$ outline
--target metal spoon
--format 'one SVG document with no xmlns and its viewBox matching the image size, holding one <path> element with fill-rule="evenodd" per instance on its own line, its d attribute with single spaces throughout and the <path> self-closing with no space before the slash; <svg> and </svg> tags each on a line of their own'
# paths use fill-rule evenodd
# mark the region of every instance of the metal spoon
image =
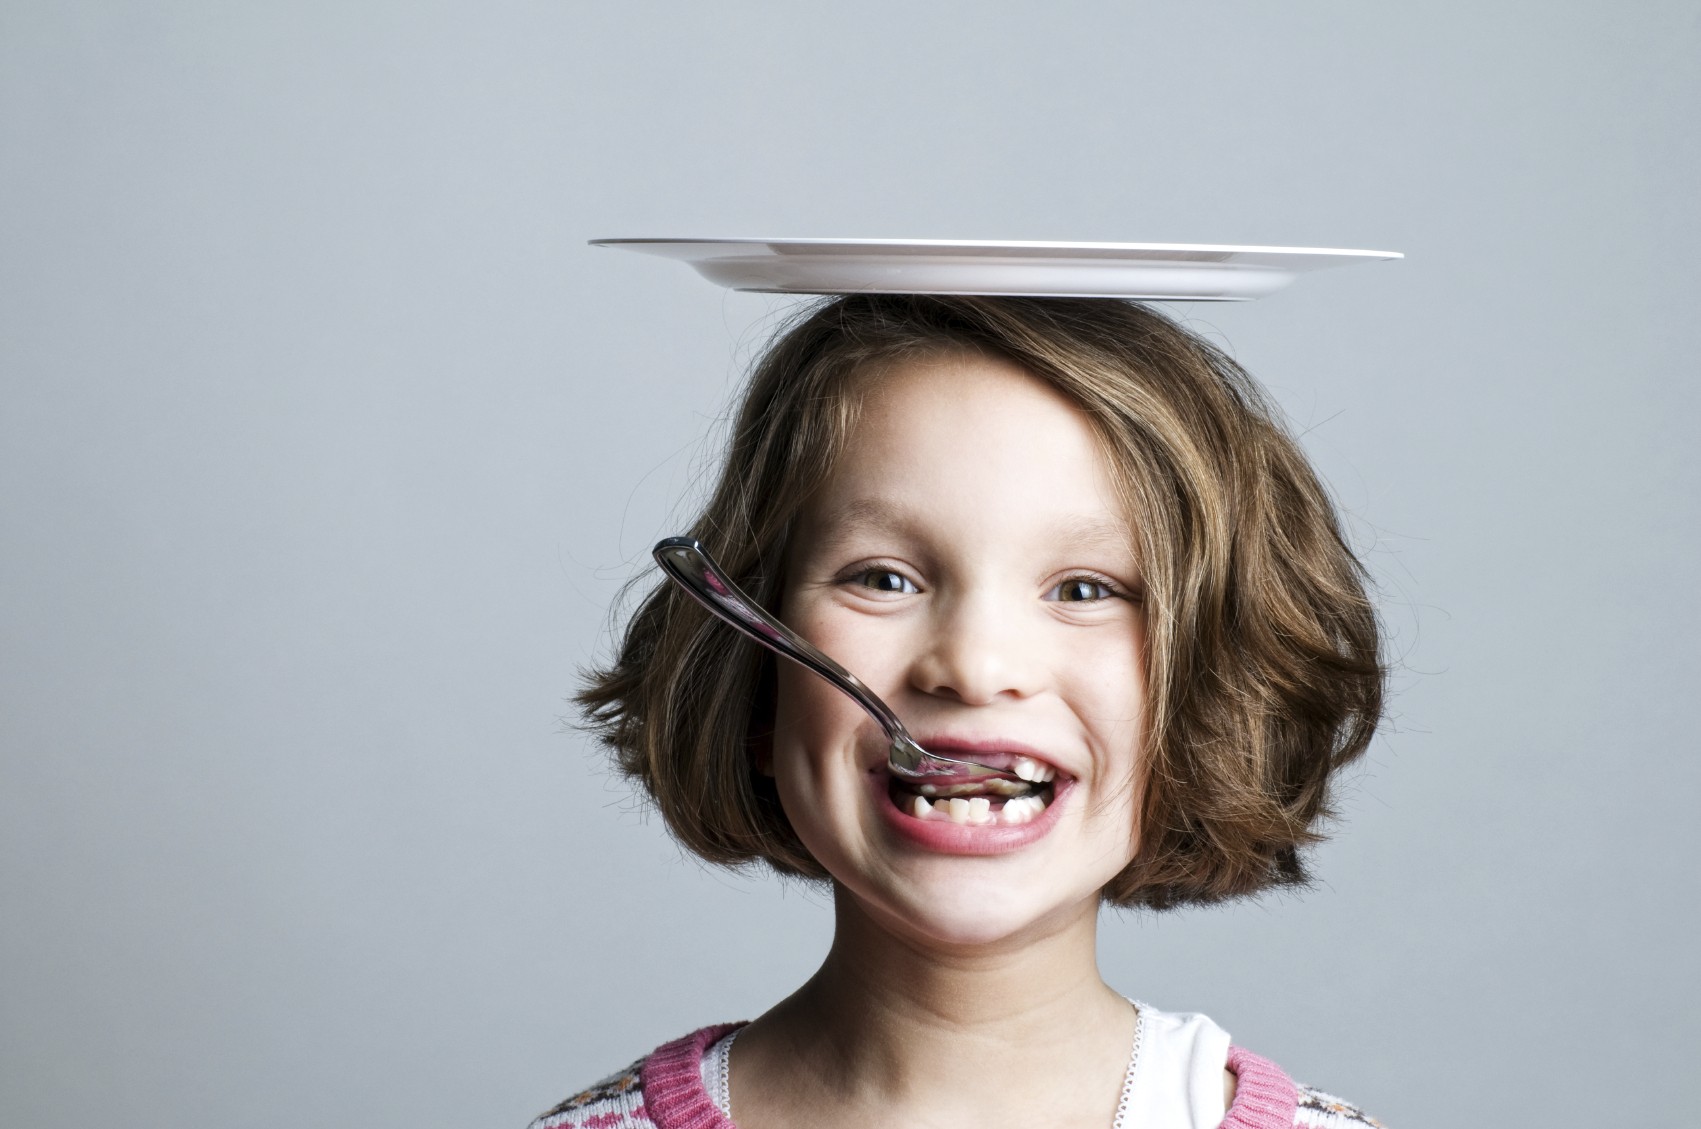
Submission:
<svg viewBox="0 0 1701 1129">
<path fill-rule="evenodd" d="M 1017 780 L 1011 771 L 926 751 L 913 740 L 896 714 L 856 677 L 772 616 L 738 588 L 695 539 L 673 536 L 656 544 L 652 554 L 664 570 L 705 608 L 755 642 L 813 672 L 852 698 L 880 725 L 889 743 L 888 767 L 893 775 L 910 781 L 939 776 L 994 776 Z"/>
</svg>

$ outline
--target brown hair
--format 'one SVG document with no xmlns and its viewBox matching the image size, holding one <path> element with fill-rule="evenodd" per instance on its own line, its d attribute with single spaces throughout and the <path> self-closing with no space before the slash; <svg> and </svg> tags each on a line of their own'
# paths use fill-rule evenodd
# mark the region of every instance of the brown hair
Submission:
<svg viewBox="0 0 1701 1129">
<path fill-rule="evenodd" d="M 1364 570 L 1345 543 L 1329 497 L 1255 382 L 1224 352 L 1149 308 L 1108 299 L 897 296 L 848 296 L 823 302 L 779 335 L 757 365 L 739 408 L 718 486 L 690 533 L 708 545 L 735 580 L 771 610 L 779 605 L 790 532 L 808 499 L 831 471 L 856 421 L 863 378 L 898 361 L 955 350 L 1005 357 L 1070 398 L 1091 420 L 1135 525 L 1134 553 L 1146 588 L 1148 707 L 1139 846 L 1132 863 L 1103 890 L 1104 900 L 1128 907 L 1210 902 L 1307 881 L 1300 849 L 1317 841 L 1335 771 L 1365 750 L 1380 716 L 1384 675 Z M 770 780 L 755 771 L 750 748 L 773 712 L 773 659 L 718 623 L 670 583 L 651 590 L 631 619 L 613 665 L 592 672 L 578 699 L 588 726 L 610 746 L 620 770 L 641 783 L 675 837 L 706 860 L 728 865 L 763 859 L 785 875 L 827 877 L 791 830 Z"/>
</svg>

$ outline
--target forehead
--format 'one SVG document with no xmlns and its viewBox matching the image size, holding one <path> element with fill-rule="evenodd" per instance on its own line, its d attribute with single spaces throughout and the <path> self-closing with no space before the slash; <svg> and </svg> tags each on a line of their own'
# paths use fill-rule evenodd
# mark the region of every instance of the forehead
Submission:
<svg viewBox="0 0 1701 1129">
<path fill-rule="evenodd" d="M 1125 548 L 1129 540 L 1129 524 L 1098 435 L 1086 414 L 1059 391 L 1010 360 L 976 354 L 951 354 L 894 364 L 867 378 L 859 415 L 834 469 L 809 506 L 806 521 L 820 533 L 828 529 L 877 531 L 935 523 L 960 535 L 1066 537 L 1073 543 L 1098 542 Z"/>
</svg>

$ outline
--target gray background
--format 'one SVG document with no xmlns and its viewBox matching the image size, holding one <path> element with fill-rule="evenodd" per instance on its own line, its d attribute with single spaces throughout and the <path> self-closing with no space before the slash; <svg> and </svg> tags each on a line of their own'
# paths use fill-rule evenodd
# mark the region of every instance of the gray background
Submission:
<svg viewBox="0 0 1701 1129">
<path fill-rule="evenodd" d="M 578 666 L 605 652 L 615 591 L 689 508 L 726 395 L 788 300 L 722 293 L 676 265 L 583 246 L 603 234 L 786 234 L 1253 242 L 1393 248 L 1409 260 L 1316 276 L 1256 305 L 1176 307 L 1272 385 L 1339 495 L 1379 582 L 1400 671 L 1392 721 L 1357 775 L 1315 892 L 1226 910 L 1106 921 L 1103 964 L 1114 985 L 1165 1007 L 1209 1010 L 1244 1043 L 1401 1126 L 1676 1124 L 1701 1035 L 1696 996 L 1696 379 L 1701 11 L 1695 3 L 730 4 L 6 3 L 0 7 L 0 638 L 0 1124 L 508 1126 L 692 1025 L 756 1014 L 810 972 L 829 933 L 821 895 L 685 860 L 561 720 Z"/>
</svg>

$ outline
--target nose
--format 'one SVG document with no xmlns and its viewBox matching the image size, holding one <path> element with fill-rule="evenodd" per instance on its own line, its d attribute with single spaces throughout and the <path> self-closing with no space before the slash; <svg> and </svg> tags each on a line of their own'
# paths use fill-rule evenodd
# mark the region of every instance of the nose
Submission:
<svg viewBox="0 0 1701 1129">
<path fill-rule="evenodd" d="M 930 619 L 927 639 L 910 668 L 911 685 L 926 693 L 977 707 L 1030 696 L 1043 687 L 1044 665 L 1038 642 L 1027 629 L 1020 612 L 985 595 L 963 595 L 939 600 Z"/>
</svg>

